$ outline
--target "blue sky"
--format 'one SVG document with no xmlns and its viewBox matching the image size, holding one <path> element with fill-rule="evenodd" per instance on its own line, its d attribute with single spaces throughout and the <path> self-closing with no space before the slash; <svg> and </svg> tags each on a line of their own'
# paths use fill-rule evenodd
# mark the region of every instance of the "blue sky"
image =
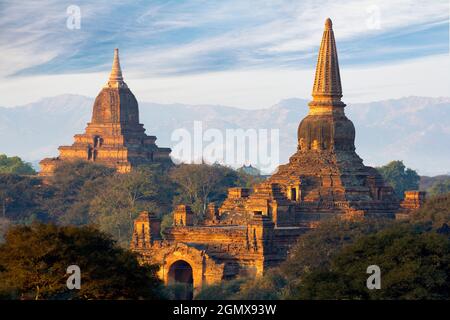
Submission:
<svg viewBox="0 0 450 320">
<path fill-rule="evenodd" d="M 325 18 L 332 17 L 338 49 L 346 101 L 367 101 L 411 95 L 448 96 L 450 87 L 449 68 L 449 0 L 417 1 L 358 1 L 354 0 L 328 1 L 242 1 L 97 1 L 93 3 L 81 1 L 0 1 L 0 48 L 2 55 L 0 62 L 0 106 L 12 106 L 63 93 L 73 93 L 95 96 L 108 77 L 114 47 L 120 48 L 122 66 L 127 82 L 139 100 L 171 103 L 226 104 L 250 108 L 267 107 L 282 99 L 295 96 L 309 98 L 313 73 Z M 67 29 L 67 9 L 71 4 L 80 7 L 81 29 Z"/>
</svg>

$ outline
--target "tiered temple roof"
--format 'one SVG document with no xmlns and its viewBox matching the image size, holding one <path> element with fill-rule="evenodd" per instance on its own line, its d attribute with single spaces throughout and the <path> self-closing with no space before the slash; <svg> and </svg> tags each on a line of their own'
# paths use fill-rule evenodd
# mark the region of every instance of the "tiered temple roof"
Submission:
<svg viewBox="0 0 450 320">
<path fill-rule="evenodd" d="M 60 155 L 56 158 L 48 158 L 40 161 L 41 169 L 40 176 L 51 176 L 60 161 L 86 160 L 99 163 L 116 168 L 118 172 L 129 172 L 133 167 L 157 161 L 171 161 L 169 155 L 171 151 L 169 148 L 160 148 L 155 143 L 157 137 L 146 135 L 143 125 L 139 123 L 139 114 L 138 103 L 134 95 L 124 81 L 120 64 L 118 49 L 115 48 L 112 69 L 108 81 L 97 96 L 94 103 L 91 121 L 83 134 L 74 135 L 75 142 L 70 146 L 59 146 Z"/>
<path fill-rule="evenodd" d="M 423 201 L 423 195 L 418 192 L 409 192 L 400 210 L 400 203 L 394 196 L 392 188 L 384 183 L 376 169 L 364 165 L 361 158 L 355 152 L 355 130 L 353 124 L 345 115 L 337 52 L 331 20 L 327 18 L 317 63 L 316 74 L 308 115 L 300 122 L 298 130 L 298 149 L 291 157 L 288 164 L 280 166 L 277 172 L 265 181 L 251 188 L 230 188 L 226 199 L 218 209 L 215 204 L 209 206 L 204 222 L 192 223 L 191 212 L 186 206 L 177 208 L 173 213 L 174 225 L 164 230 L 165 240 L 159 240 L 159 220 L 150 218 L 147 214 L 135 221 L 134 232 L 131 249 L 142 254 L 142 260 L 161 265 L 158 274 L 165 283 L 181 282 L 192 285 L 195 292 L 207 285 L 238 276 L 259 276 L 286 258 L 290 248 L 301 234 L 316 226 L 322 218 L 334 216 L 345 218 L 386 217 L 394 218 L 399 209 L 405 218 L 410 210 L 418 208 Z"/>
<path fill-rule="evenodd" d="M 309 113 L 300 123 L 298 129 L 298 151 L 290 157 L 289 163 L 279 167 L 277 172 L 260 186 L 256 186 L 245 200 L 245 208 L 261 211 L 271 217 L 277 226 L 310 225 L 324 216 L 343 214 L 375 215 L 393 217 L 399 205 L 391 187 L 385 185 L 382 178 L 375 169 L 365 166 L 355 151 L 355 129 L 353 124 L 346 116 L 344 110 L 345 104 L 341 101 L 342 89 L 336 45 L 331 20 L 327 18 L 318 56 L 314 83 L 312 93 L 312 100 L 309 104 Z M 268 194 L 268 185 L 272 185 L 283 194 L 284 199 L 280 199 L 280 195 Z M 226 210 L 231 216 L 233 209 L 229 207 L 230 201 L 226 201 Z M 263 199 L 267 200 L 266 208 L 262 210 Z M 232 200 L 237 203 L 237 199 Z"/>
</svg>

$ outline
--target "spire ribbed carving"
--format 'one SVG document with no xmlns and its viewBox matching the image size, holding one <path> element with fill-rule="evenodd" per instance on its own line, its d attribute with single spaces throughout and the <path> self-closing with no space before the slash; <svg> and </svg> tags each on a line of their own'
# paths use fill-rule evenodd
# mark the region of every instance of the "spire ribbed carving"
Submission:
<svg viewBox="0 0 450 320">
<path fill-rule="evenodd" d="M 330 107 L 343 107 L 346 105 L 341 101 L 342 91 L 339 67 L 337 51 L 335 42 L 334 33 L 332 27 L 332 21 L 328 18 L 325 22 L 325 27 L 318 56 L 314 84 L 312 93 L 313 99 L 309 104 L 310 107 L 327 107 L 328 111 L 322 108 L 321 112 L 331 111 Z M 317 112 L 320 110 L 310 110 L 313 112 Z"/>
<path fill-rule="evenodd" d="M 117 47 L 114 50 L 114 56 L 113 61 L 112 68 L 108 82 L 106 86 L 109 87 L 119 87 L 126 88 L 127 86 L 123 79 L 120 63 L 119 55 L 119 51 Z"/>
<path fill-rule="evenodd" d="M 309 114 L 301 122 L 298 129 L 298 149 L 302 152 L 309 152 L 313 150 L 321 151 L 325 150 L 336 151 L 354 152 L 355 129 L 353 123 L 345 116 L 344 109 L 345 105 L 341 100 L 342 92 L 337 52 L 332 26 L 332 21 L 328 18 L 325 22 L 325 27 L 317 61 L 315 80 L 312 94 L 313 98 L 309 105 Z"/>
</svg>

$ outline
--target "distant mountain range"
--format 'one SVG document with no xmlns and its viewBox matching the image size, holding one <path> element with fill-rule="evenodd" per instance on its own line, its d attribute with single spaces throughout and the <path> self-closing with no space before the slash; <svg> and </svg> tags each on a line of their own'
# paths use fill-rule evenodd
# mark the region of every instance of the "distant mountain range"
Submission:
<svg viewBox="0 0 450 320">
<path fill-rule="evenodd" d="M 407 166 L 417 170 L 423 175 L 448 174 L 450 169 L 450 98 L 412 97 L 367 103 L 349 104 L 346 108 L 346 114 L 353 122 L 356 128 L 356 145 L 358 154 L 363 158 L 366 164 L 375 166 L 384 164 L 392 160 L 403 160 Z M 284 164 L 296 149 L 296 133 L 299 122 L 308 113 L 307 100 L 294 98 L 281 101 L 270 108 L 253 110 L 224 106 L 206 105 L 164 104 L 140 102 L 140 122 L 144 124 L 147 134 L 156 135 L 158 145 L 173 147 L 171 135 L 174 130 L 183 127 L 192 133 L 194 121 L 202 121 L 204 130 L 208 128 L 216 128 L 224 132 L 229 128 L 280 129 L 280 162 Z M 90 119 L 93 99 L 77 95 L 62 95 L 54 97 L 46 98 L 27 105 L 11 108 L 0 107 L 0 152 L 9 155 L 17 155 L 35 164 L 44 157 L 57 156 L 57 146 L 72 144 L 74 133 L 81 133 Z"/>
</svg>

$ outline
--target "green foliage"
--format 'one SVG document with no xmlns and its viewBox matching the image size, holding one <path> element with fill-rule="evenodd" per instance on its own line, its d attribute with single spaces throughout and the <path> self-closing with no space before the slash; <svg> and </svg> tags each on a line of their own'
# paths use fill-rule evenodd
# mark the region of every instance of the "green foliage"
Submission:
<svg viewBox="0 0 450 320">
<path fill-rule="evenodd" d="M 60 227 L 50 224 L 35 224 L 31 226 L 16 226 L 11 228 L 6 235 L 6 242 L 0 246 L 0 297 L 12 299 L 151 299 L 161 298 L 161 284 L 156 275 L 157 267 L 148 265 L 140 266 L 135 254 L 119 247 L 115 243 L 109 236 L 90 227 Z M 81 270 L 81 290 L 68 290 L 66 284 L 68 276 L 65 271 L 69 265 L 78 265 Z"/>
<path fill-rule="evenodd" d="M 239 284 L 239 290 L 230 295 L 229 298 L 254 300 L 263 299 L 294 299 L 297 297 L 300 285 L 304 277 L 308 275 L 313 271 L 328 268 L 333 258 L 337 256 L 342 250 L 369 234 L 373 234 L 393 224 L 391 220 L 372 219 L 368 219 L 360 221 L 343 220 L 338 218 L 331 218 L 322 221 L 316 228 L 300 236 L 296 244 L 291 248 L 290 253 L 286 261 L 277 268 L 272 269 L 262 277 L 255 279 L 249 279 Z M 205 295 L 210 294 L 206 291 Z"/>
<path fill-rule="evenodd" d="M 425 222 L 431 223 L 434 228 L 439 228 L 446 224 L 450 225 L 450 193 L 440 195 L 427 199 L 423 207 L 414 213 L 412 217 L 412 221 Z"/>
<path fill-rule="evenodd" d="M 352 243 L 365 235 L 377 232 L 393 222 L 389 220 L 375 219 L 366 219 L 361 221 L 343 220 L 339 218 L 330 218 L 321 222 L 316 228 L 300 236 L 297 242 L 290 251 L 289 257 L 280 267 L 283 273 L 293 283 L 304 275 L 303 274 L 319 268 L 323 268 L 328 266 L 331 260 L 343 247 Z"/>
<path fill-rule="evenodd" d="M 170 178 L 177 184 L 179 191 L 177 197 L 174 199 L 176 203 L 182 203 L 190 205 L 195 213 L 197 213 L 200 219 L 204 216 L 206 209 L 208 203 L 215 193 L 217 194 L 216 187 L 219 187 L 225 175 L 225 170 L 221 170 L 215 167 L 205 164 L 182 164 L 170 170 Z"/>
<path fill-rule="evenodd" d="M 8 157 L 8 156 L 4 154 L 0 154 L 0 174 L 9 174 L 28 175 L 32 175 L 36 174 L 36 172 L 33 168 L 31 164 L 23 161 L 21 158 L 16 156 L 12 157 Z"/>
<path fill-rule="evenodd" d="M 89 162 L 81 160 L 76 160 L 78 161 L 63 162 L 56 167 L 52 181 L 52 185 L 56 186 L 68 195 L 71 195 L 80 190 L 87 181 L 91 181 L 103 177 L 110 176 L 116 171 L 113 169 L 93 162 Z"/>
<path fill-rule="evenodd" d="M 280 299 L 283 293 L 284 289 L 287 285 L 287 280 L 284 274 L 282 274 L 278 268 L 273 268 L 275 269 L 270 270 L 262 277 L 250 279 L 242 284 L 239 291 L 232 296 L 234 299 L 255 300 L 273 300 Z"/>
<path fill-rule="evenodd" d="M 105 186 L 95 194 L 97 195 L 90 201 L 89 210 L 89 217 L 91 222 L 97 224 L 101 230 L 113 235 L 122 245 L 128 246 L 130 241 L 133 229 L 133 221 L 141 210 L 148 210 L 158 214 L 161 214 L 170 210 L 171 195 L 170 186 L 168 182 L 160 172 L 148 167 L 140 167 L 127 174 L 117 174 L 107 178 L 101 186 Z"/>
<path fill-rule="evenodd" d="M 140 210 L 149 210 L 160 215 L 170 213 L 174 186 L 166 174 L 170 167 L 164 164 L 143 166 L 125 174 L 117 174 L 114 169 L 90 162 L 82 161 L 62 162 L 55 170 L 55 174 L 49 184 L 43 183 L 40 177 L 32 177 L 9 174 L 0 174 L 0 217 L 16 223 L 29 223 L 33 221 L 52 222 L 64 225 L 81 225 L 95 224 L 102 230 L 111 234 L 121 245 L 128 246 L 131 236 L 133 220 Z"/>
<path fill-rule="evenodd" d="M 376 168 L 383 177 L 385 181 L 393 187 L 396 194 L 398 198 L 403 199 L 404 197 L 404 191 L 409 190 L 418 190 L 420 178 L 416 171 L 409 168 L 406 168 L 402 161 L 392 161 L 384 166 Z"/>
<path fill-rule="evenodd" d="M 430 196 L 435 196 L 442 195 L 448 193 L 450 193 L 450 178 L 447 178 L 447 179 L 436 181 L 431 187 L 428 192 Z"/>
<path fill-rule="evenodd" d="M 89 223 L 88 211 L 89 203 L 103 184 L 106 178 L 113 175 L 115 171 L 113 169 L 94 163 L 80 160 L 71 162 L 62 162 L 56 169 L 50 185 L 52 194 L 45 203 L 46 208 L 53 221 L 65 224 L 83 225 Z"/>
<path fill-rule="evenodd" d="M 0 174 L 0 217 L 5 218 L 20 223 L 29 223 L 36 220 L 39 221 L 48 221 L 47 212 L 44 205 L 50 195 L 50 190 L 47 186 L 43 185 L 41 180 L 36 177 L 23 176 L 14 174 Z"/>
<path fill-rule="evenodd" d="M 392 225 L 394 221 L 378 219 L 368 219 L 360 221 L 343 220 L 338 218 L 330 218 L 321 222 L 316 228 L 300 236 L 297 242 L 291 249 L 288 258 L 277 268 L 272 269 L 262 277 L 255 279 L 239 279 L 234 282 L 226 282 L 203 289 L 197 299 L 242 299 L 255 300 L 292 299 L 297 297 L 300 285 L 304 277 L 313 271 L 329 268 L 332 260 L 345 248 L 368 235 L 373 234 Z"/>
<path fill-rule="evenodd" d="M 54 176 L 47 185 L 38 177 L 30 177 L 8 174 L 0 175 L 0 216 L 15 223 L 29 223 L 33 221 L 49 221 L 64 225 L 75 225 L 80 226 L 94 224 L 101 230 L 110 234 L 123 246 L 128 246 L 131 236 L 134 219 L 141 210 L 151 211 L 161 216 L 163 220 L 162 231 L 171 225 L 172 204 L 184 203 L 192 205 L 194 210 L 199 213 L 198 220 L 202 220 L 207 204 L 212 201 L 221 202 L 226 196 L 228 186 L 249 185 L 256 182 L 258 178 L 218 165 L 183 165 L 175 167 L 166 163 L 141 166 L 129 173 L 119 174 L 113 169 L 96 163 L 83 161 L 72 162 L 63 162 L 56 168 Z"/>
<path fill-rule="evenodd" d="M 193 210 L 197 215 L 197 220 L 202 220 L 205 214 L 208 203 L 213 202 L 222 202 L 226 197 L 228 188 L 236 186 L 245 186 L 258 181 L 258 177 L 254 177 L 244 173 L 240 173 L 228 167 L 222 166 L 217 164 L 213 165 L 201 164 L 182 164 L 173 168 L 170 172 L 170 178 L 176 184 L 177 190 L 177 194 L 174 199 L 174 204 L 187 204 L 191 206 Z"/>
<path fill-rule="evenodd" d="M 94 235 L 91 228 L 57 227 L 53 226 L 20 228 L 14 225 L 36 221 L 53 221 L 63 225 L 96 225 L 98 229 L 110 235 L 123 247 L 128 247 L 135 216 L 142 210 L 149 210 L 162 216 L 162 231 L 172 225 L 172 204 L 184 203 L 191 205 L 199 221 L 203 218 L 208 203 L 224 201 L 229 187 L 240 186 L 250 187 L 264 179 L 217 165 L 184 165 L 176 166 L 154 165 L 140 167 L 127 174 L 117 174 L 114 170 L 94 163 L 80 161 L 59 165 L 51 185 L 43 184 L 39 178 L 0 173 L 0 239 L 9 230 L 5 244 L 0 246 L 0 296 L 8 298 L 41 298 L 56 299 L 149 297 L 139 285 L 144 273 L 156 279 L 156 267 L 145 267 L 130 280 L 134 287 L 124 288 L 124 279 L 114 275 L 119 269 L 126 276 L 129 271 L 107 259 L 106 252 L 133 270 L 133 258 L 127 250 L 121 249 L 106 235 L 97 231 L 96 246 L 89 244 Z M 421 222 L 431 228 L 410 226 L 382 220 L 347 221 L 336 218 L 322 221 L 318 227 L 302 235 L 291 249 L 287 260 L 258 279 L 239 278 L 203 288 L 197 299 L 279 299 L 306 298 L 357 299 L 408 298 L 444 298 L 442 282 L 444 278 L 441 267 L 448 267 L 445 245 L 449 240 L 434 231 L 450 223 L 449 194 L 427 199 L 424 207 L 412 216 L 412 223 Z M 414 170 L 406 169 L 401 161 L 395 161 L 379 169 L 400 196 L 406 189 L 417 189 L 418 177 Z M 88 270 L 87 276 L 92 286 L 86 285 L 86 292 L 68 292 L 65 288 L 65 268 L 67 264 L 83 264 L 82 270 Z M 374 259 L 382 264 L 383 282 L 388 287 L 384 293 L 367 292 L 365 288 L 366 268 L 360 276 L 361 269 Z M 165 291 L 166 296 L 175 297 L 181 289 L 174 286 Z M 94 266 L 112 276 L 111 282 L 95 271 Z M 400 260 L 395 260 L 404 270 L 388 263 L 396 254 Z M 160 284 L 150 285 L 154 296 L 162 294 L 156 289 Z M 115 296 L 106 292 L 107 285 L 118 289 L 108 290 L 120 292 Z M 437 274 L 436 280 L 431 279 L 426 267 Z M 26 259 L 33 263 L 17 262 L 13 259 Z M 425 272 L 422 278 L 414 275 L 416 271 Z M 77 257 L 82 262 L 68 263 Z M 8 279 L 20 279 L 15 285 Z M 358 260 L 352 270 L 353 257 Z M 56 258 L 62 260 L 59 264 L 54 262 Z M 42 272 L 42 279 L 36 275 Z M 356 272 L 360 278 L 351 275 Z"/>
<path fill-rule="evenodd" d="M 51 184 L 52 192 L 51 198 L 45 203 L 54 221 L 64 225 L 81 225 L 94 224 L 101 230 L 110 234 L 124 247 L 128 247 L 133 227 L 133 220 L 141 210 L 148 210 L 158 214 L 171 212 L 172 195 L 172 184 L 167 177 L 168 166 L 158 164 L 138 167 L 129 173 L 119 174 L 113 169 L 93 163 L 81 161 L 62 163 L 57 169 Z"/>
<path fill-rule="evenodd" d="M 203 287 L 201 291 L 197 295 L 195 298 L 197 300 L 228 300 L 232 299 L 235 295 L 239 293 L 241 286 L 248 279 L 242 278 L 236 278 L 238 279 L 226 280 L 220 283 Z"/>
<path fill-rule="evenodd" d="M 239 172 L 238 170 L 238 177 L 237 181 L 234 184 L 241 187 L 250 188 L 259 183 L 263 182 L 266 178 L 260 175 L 253 175 L 243 172 Z"/>
<path fill-rule="evenodd" d="M 428 199 L 424 207 L 413 216 L 410 222 L 399 222 L 390 220 L 368 219 L 360 221 L 351 221 L 335 218 L 324 220 L 314 229 L 302 235 L 291 249 L 287 260 L 259 279 L 250 279 L 241 284 L 238 291 L 230 297 L 244 299 L 449 299 L 450 269 L 448 229 L 443 228 L 444 223 L 450 224 L 450 195 L 448 195 Z M 367 274 L 367 267 L 374 264 L 379 265 L 382 271 L 382 290 L 368 290 L 366 286 Z"/>
<path fill-rule="evenodd" d="M 449 299 L 450 289 L 450 240 L 445 236 L 432 232 L 420 225 L 399 224 L 357 240 L 354 244 L 345 248 L 336 256 L 332 260 L 330 266 L 312 271 L 304 277 L 294 298 L 307 299 Z M 369 265 L 378 265 L 381 270 L 381 290 L 370 290 L 366 287 L 367 269 Z"/>
<path fill-rule="evenodd" d="M 166 214 L 162 216 L 161 223 L 161 227 L 160 225 L 161 231 L 161 235 L 164 239 L 164 232 L 165 230 L 173 225 L 173 215 L 171 214 Z"/>
<path fill-rule="evenodd" d="M 444 184 L 444 186 L 449 179 L 450 181 L 450 175 L 440 175 L 429 177 L 431 176 L 422 176 L 421 174 L 420 179 L 420 185 L 419 183 L 420 190 L 422 190 L 426 191 L 428 195 L 432 195 L 433 196 L 438 194 L 430 194 L 432 193 L 432 189 L 435 184 Z M 447 192 L 443 192 L 441 193 L 445 193 Z"/>
<path fill-rule="evenodd" d="M 286 286 L 286 279 L 283 274 L 280 273 L 279 269 L 270 269 L 263 277 L 251 278 L 239 277 L 235 279 L 222 281 L 221 283 L 216 284 L 203 287 L 200 293 L 196 296 L 196 300 L 274 300 L 280 298 L 280 289 Z"/>
</svg>

